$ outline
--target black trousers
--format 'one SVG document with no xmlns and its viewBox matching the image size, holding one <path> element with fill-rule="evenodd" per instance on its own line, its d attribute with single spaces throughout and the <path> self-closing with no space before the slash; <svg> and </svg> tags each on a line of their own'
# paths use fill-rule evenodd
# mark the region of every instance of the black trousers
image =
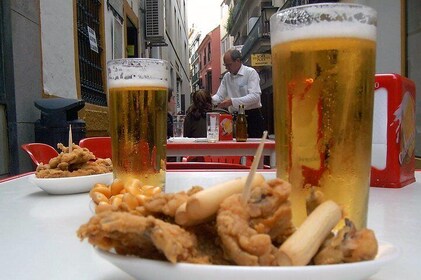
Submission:
<svg viewBox="0 0 421 280">
<path fill-rule="evenodd" d="M 260 108 L 255 108 L 257 109 L 246 110 L 245 112 L 247 120 L 248 128 L 248 137 L 251 138 L 261 138 L 265 129 L 264 118 L 262 112 Z"/>
</svg>

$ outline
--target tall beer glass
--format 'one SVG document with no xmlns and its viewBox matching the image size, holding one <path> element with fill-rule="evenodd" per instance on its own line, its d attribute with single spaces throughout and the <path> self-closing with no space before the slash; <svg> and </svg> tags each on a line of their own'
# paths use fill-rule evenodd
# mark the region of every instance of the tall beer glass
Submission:
<svg viewBox="0 0 421 280">
<path fill-rule="evenodd" d="M 273 15 L 270 20 L 273 76 L 277 171 L 278 177 L 288 180 L 292 185 L 291 201 L 293 209 L 293 221 L 298 227 L 306 216 L 305 200 L 313 186 L 325 193 L 325 198 L 334 200 L 343 208 L 345 216 L 353 221 L 358 228 L 366 227 L 371 161 L 373 92 L 375 72 L 376 28 L 376 12 L 371 8 L 354 4 L 327 3 L 294 7 L 280 11 Z"/>
<path fill-rule="evenodd" d="M 110 133 L 112 140 L 112 158 L 115 177 L 127 181 L 134 178 L 138 179 L 144 184 L 164 188 L 165 183 L 167 124 L 167 100 L 168 88 L 169 66 L 167 62 L 159 59 L 121 59 L 108 61 L 108 100 L 110 124 Z"/>
</svg>

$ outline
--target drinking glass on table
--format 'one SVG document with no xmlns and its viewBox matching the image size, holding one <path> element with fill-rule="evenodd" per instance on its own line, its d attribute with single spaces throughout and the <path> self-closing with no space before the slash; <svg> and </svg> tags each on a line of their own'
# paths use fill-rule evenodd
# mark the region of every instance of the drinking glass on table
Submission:
<svg viewBox="0 0 421 280">
<path fill-rule="evenodd" d="M 219 121 L 220 113 L 211 112 L 207 112 L 209 113 L 206 113 L 207 135 L 207 140 L 212 143 L 217 142 L 219 139 Z"/>
<path fill-rule="evenodd" d="M 177 115 L 173 116 L 173 137 L 184 137 L 184 123 L 185 115 Z"/>
<path fill-rule="evenodd" d="M 126 59 L 112 60 L 107 63 L 108 71 L 108 101 L 110 124 L 110 131 L 112 142 L 112 158 L 115 177 L 127 181 L 138 178 L 144 184 L 164 188 L 165 184 L 167 125 L 167 103 L 169 68 L 168 62 L 157 59 L 135 58 L 133 59 Z"/>
<path fill-rule="evenodd" d="M 270 18 L 274 94 L 277 176 L 289 181 L 292 185 L 291 201 L 293 209 L 293 221 L 298 227 L 306 216 L 305 200 L 313 186 L 321 190 L 327 199 L 332 199 L 343 207 L 345 216 L 353 221 L 358 229 L 366 226 L 367 216 L 371 153 L 373 101 L 373 91 L 375 72 L 376 28 L 376 12 L 368 7 L 355 4 L 327 3 L 321 4 L 298 6 L 279 11 Z"/>
</svg>

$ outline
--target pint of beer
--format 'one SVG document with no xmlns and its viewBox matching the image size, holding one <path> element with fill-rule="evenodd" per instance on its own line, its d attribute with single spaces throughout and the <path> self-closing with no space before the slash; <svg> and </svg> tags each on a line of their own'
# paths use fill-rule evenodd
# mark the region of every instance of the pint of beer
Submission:
<svg viewBox="0 0 421 280">
<path fill-rule="evenodd" d="M 107 65 L 108 69 L 108 101 L 110 124 L 110 133 L 112 140 L 112 158 L 115 177 L 126 181 L 133 179 L 139 179 L 142 184 L 157 186 L 164 188 L 165 184 L 167 124 L 167 103 L 169 68 L 167 61 L 155 59 L 121 59 L 109 61 Z"/>
<path fill-rule="evenodd" d="M 282 10 L 273 15 L 270 20 L 273 76 L 277 175 L 291 183 L 293 189 L 291 197 L 294 225 L 299 226 L 306 216 L 305 200 L 312 188 L 320 189 L 327 199 L 332 199 L 343 207 L 345 217 L 351 219 L 359 229 L 366 226 L 367 216 L 372 136 L 373 92 L 375 73 L 376 27 L 376 13 L 373 9 L 361 5 L 332 3 L 300 6 Z"/>
</svg>

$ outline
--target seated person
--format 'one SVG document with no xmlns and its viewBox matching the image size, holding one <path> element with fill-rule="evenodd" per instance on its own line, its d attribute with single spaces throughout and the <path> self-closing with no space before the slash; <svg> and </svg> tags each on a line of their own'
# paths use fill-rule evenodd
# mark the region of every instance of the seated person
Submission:
<svg viewBox="0 0 421 280">
<path fill-rule="evenodd" d="M 206 118 L 206 113 L 212 111 L 212 101 L 210 93 L 203 89 L 200 89 L 192 94 L 192 100 L 193 104 L 188 108 L 184 122 L 184 137 L 197 138 L 207 137 Z"/>
</svg>

